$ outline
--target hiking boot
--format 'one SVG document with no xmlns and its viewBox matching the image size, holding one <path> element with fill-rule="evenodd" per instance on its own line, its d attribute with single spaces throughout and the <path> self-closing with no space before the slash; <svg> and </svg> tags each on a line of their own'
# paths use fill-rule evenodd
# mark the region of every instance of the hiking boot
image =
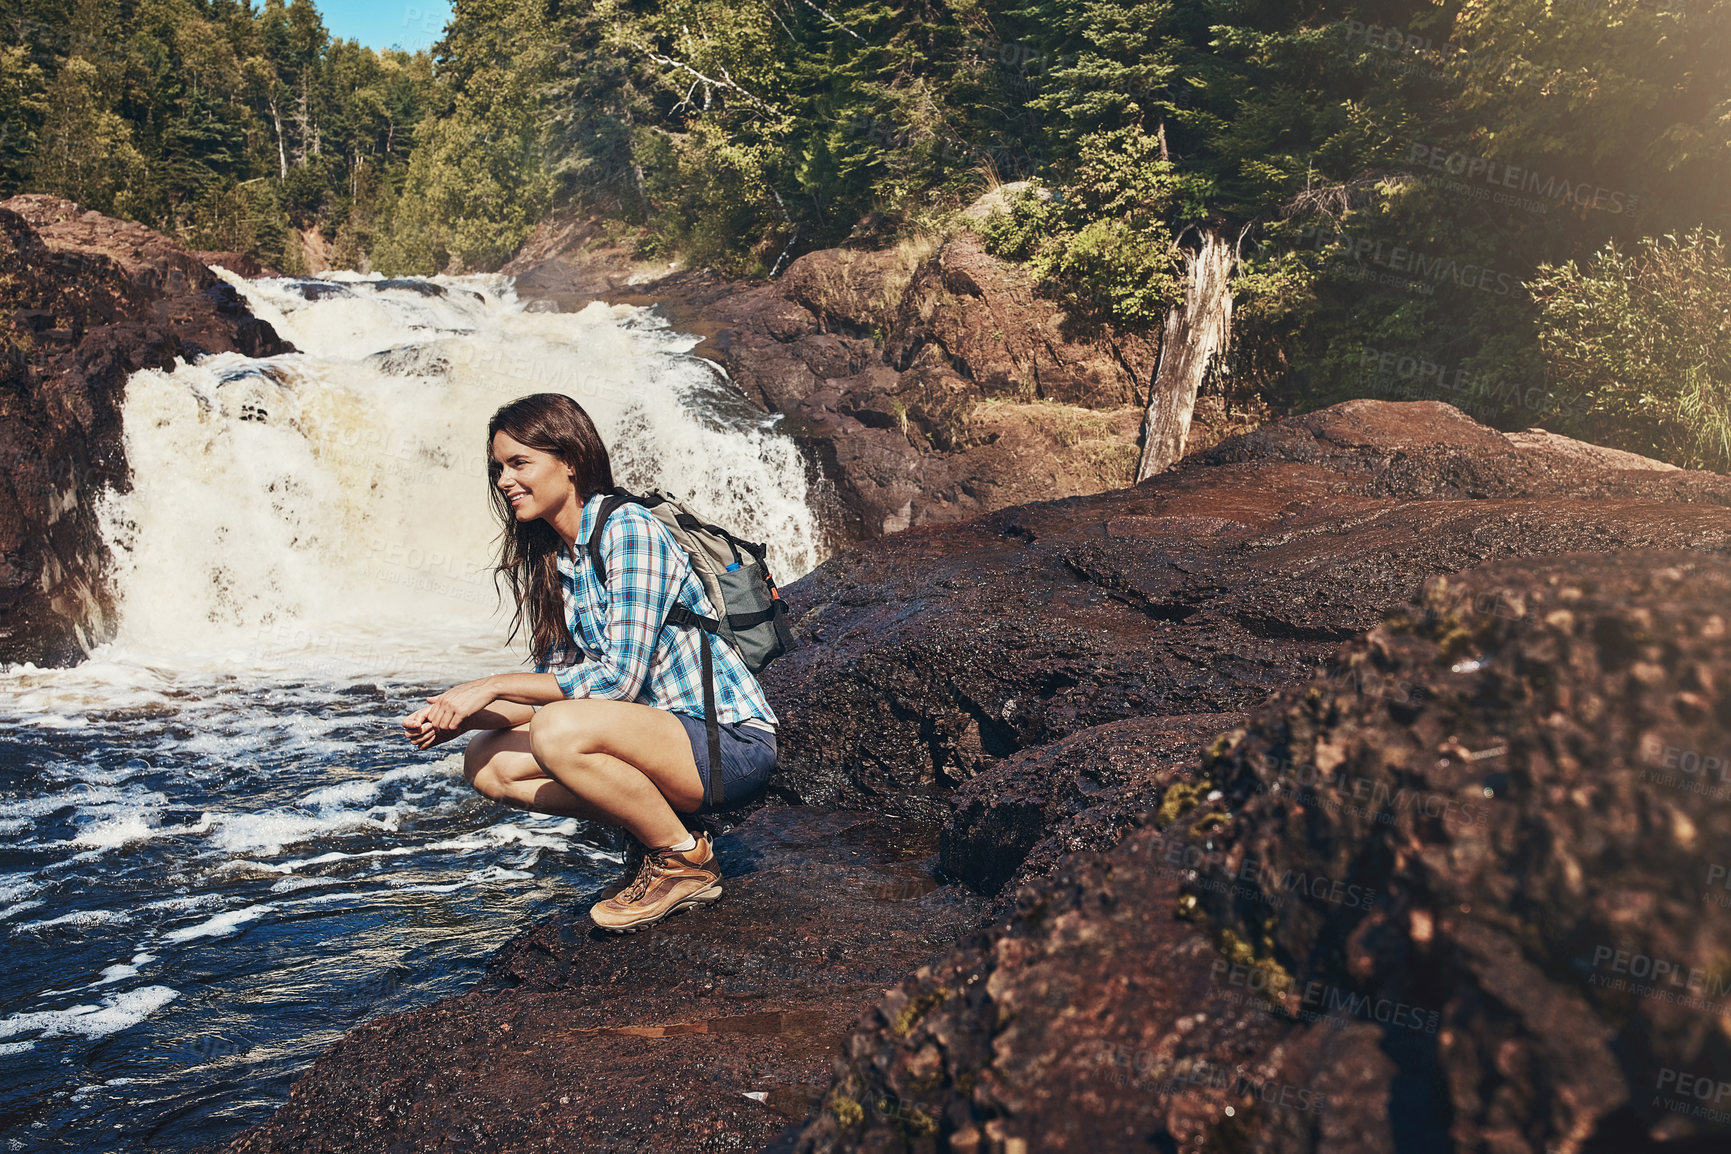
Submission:
<svg viewBox="0 0 1731 1154">
<path fill-rule="evenodd" d="M 630 887 L 642 870 L 646 859 L 645 847 L 634 837 L 627 835 L 629 846 L 626 852 L 622 875 L 599 892 L 596 899 L 603 901 L 612 898 Z"/>
<path fill-rule="evenodd" d="M 698 834 L 695 849 L 681 853 L 668 849 L 646 850 L 641 868 L 630 884 L 618 894 L 596 903 L 591 909 L 591 917 L 600 928 L 615 932 L 630 932 L 654 924 L 683 909 L 712 902 L 722 895 L 719 866 L 707 834 Z"/>
</svg>

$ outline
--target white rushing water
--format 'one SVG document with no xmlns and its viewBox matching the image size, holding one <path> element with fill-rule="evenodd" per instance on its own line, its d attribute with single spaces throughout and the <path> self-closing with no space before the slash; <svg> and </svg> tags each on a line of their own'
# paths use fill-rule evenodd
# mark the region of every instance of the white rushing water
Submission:
<svg viewBox="0 0 1731 1154">
<path fill-rule="evenodd" d="M 523 667 L 523 649 L 509 650 L 489 568 L 498 529 L 487 495 L 485 424 L 496 407 L 528 392 L 563 391 L 588 409 L 610 449 L 619 484 L 672 491 L 748 538 L 769 542 L 774 575 L 786 584 L 822 559 L 797 447 L 650 311 L 596 304 L 575 315 L 525 309 L 502 277 L 394 283 L 338 276 L 325 281 L 233 281 L 298 352 L 261 361 L 227 354 L 129 380 L 123 418 L 133 489 L 109 497 L 103 515 L 117 565 L 118 635 L 75 669 L 0 668 L 0 1044 L 0 1119 L 6 1149 L 177 1150 L 224 1139 L 277 1104 L 290 1077 L 355 1021 L 462 988 L 512 927 L 600 881 L 618 857 L 579 822 L 519 813 L 480 799 L 462 782 L 459 748 L 412 751 L 395 722 L 427 693 L 472 676 Z"/>
<path fill-rule="evenodd" d="M 445 668 L 455 648 L 489 645 L 501 637 L 489 565 L 498 528 L 485 489 L 485 421 L 499 405 L 529 392 L 560 391 L 584 404 L 609 447 L 619 484 L 675 492 L 750 539 L 771 543 L 772 568 L 785 583 L 816 565 L 818 539 L 799 451 L 705 362 L 686 355 L 695 341 L 672 332 L 643 309 L 595 304 L 575 315 L 522 309 L 503 278 L 374 283 L 357 277 L 324 284 L 311 302 L 297 282 L 240 282 L 255 310 L 302 352 L 263 361 L 221 355 L 171 373 L 140 372 L 127 387 L 126 437 L 135 490 L 113 501 L 108 521 L 121 568 L 120 652 L 249 673 L 317 651 L 327 674 L 379 677 Z"/>
</svg>

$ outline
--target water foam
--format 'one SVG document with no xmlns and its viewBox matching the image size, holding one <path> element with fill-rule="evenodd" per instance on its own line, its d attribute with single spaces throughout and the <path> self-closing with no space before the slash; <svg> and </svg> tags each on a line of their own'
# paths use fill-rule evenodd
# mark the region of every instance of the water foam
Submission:
<svg viewBox="0 0 1731 1154">
<path fill-rule="evenodd" d="M 0 1039 L 36 1030 L 43 1037 L 72 1034 L 94 1037 L 103 1037 L 137 1025 L 177 998 L 180 992 L 165 986 L 148 986 L 118 994 L 97 1005 L 77 1005 L 61 1010 L 18 1013 L 0 1021 Z"/>
<path fill-rule="evenodd" d="M 215 938 L 231 936 L 239 932 L 242 927 L 274 911 L 277 907 L 271 904 L 258 904 L 217 915 L 204 922 L 165 934 L 162 941 L 169 943 L 181 943 L 200 938 Z"/>
<path fill-rule="evenodd" d="M 325 810 L 371 804 L 385 788 L 400 782 L 418 782 L 430 779 L 435 785 L 454 784 L 450 770 L 441 764 L 392 770 L 373 778 L 357 779 L 317 789 L 301 797 L 299 805 L 312 809 Z"/>
<path fill-rule="evenodd" d="M 70 926 L 84 928 L 103 925 L 124 924 L 132 921 L 132 916 L 124 911 L 104 909 L 74 911 L 48 919 L 18 925 L 13 932 L 19 933 L 63 926 Z"/>
<path fill-rule="evenodd" d="M 275 856 L 288 845 L 364 829 L 389 832 L 399 828 L 400 814 L 393 809 L 362 813 L 340 810 L 314 816 L 289 810 L 278 809 L 251 814 L 215 814 L 212 821 L 215 831 L 209 840 L 219 850 L 232 855 Z"/>
<path fill-rule="evenodd" d="M 184 826 L 157 826 L 158 815 L 150 813 L 124 815 L 98 822 L 83 829 L 73 841 L 74 845 L 93 848 L 110 849 L 163 837 L 200 834 L 212 828 L 210 815 L 206 813 L 200 822 Z"/>
<path fill-rule="evenodd" d="M 15 902 L 39 892 L 44 887 L 28 875 L 15 873 L 15 874 L 0 875 L 0 902 Z"/>
<path fill-rule="evenodd" d="M 129 963 L 118 963 L 104 968 L 97 981 L 90 984 L 92 988 L 115 983 L 138 975 L 146 964 L 158 960 L 156 956 L 145 952 L 135 953 Z"/>
<path fill-rule="evenodd" d="M 0 921 L 5 921 L 28 911 L 45 907 L 46 901 L 37 899 L 20 902 L 0 910 Z"/>
</svg>

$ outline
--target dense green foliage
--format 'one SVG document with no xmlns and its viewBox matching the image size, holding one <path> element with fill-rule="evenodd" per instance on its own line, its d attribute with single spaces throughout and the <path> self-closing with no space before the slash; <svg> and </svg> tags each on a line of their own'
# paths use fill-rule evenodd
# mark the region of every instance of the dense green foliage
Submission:
<svg viewBox="0 0 1731 1154">
<path fill-rule="evenodd" d="M 1542 317 L 1539 340 L 1555 389 L 1556 410 L 1550 422 L 1561 431 L 1650 455 L 1664 456 L 1692 466 L 1731 470 L 1731 268 L 1721 237 L 1698 230 L 1687 235 L 1643 240 L 1634 255 L 1623 254 L 1613 242 L 1581 268 L 1574 263 L 1544 268 L 1532 284 Z"/>
<path fill-rule="evenodd" d="M 466 7 L 467 20 L 451 29 L 441 47 L 434 110 L 421 131 L 389 234 L 381 239 L 376 255 L 381 266 L 392 271 L 430 274 L 447 269 L 498 268 L 520 247 L 547 206 L 550 185 L 542 152 L 543 119 L 537 95 L 546 83 L 552 47 L 540 7 L 506 0 L 484 0 Z"/>
<path fill-rule="evenodd" d="M 1289 408 L 1361 395 L 1444 398 L 1505 426 L 1567 422 L 1576 381 L 1547 358 L 1562 343 L 1559 314 L 1534 299 L 1552 273 L 1614 244 L 1632 252 L 1648 238 L 1731 224 L 1731 2 L 1717 0 L 1141 0 L 745 0 L 459 0 L 440 71 L 502 69 L 535 97 L 549 189 L 520 174 L 538 199 L 632 224 L 646 249 L 746 272 L 773 273 L 802 250 L 953 227 L 956 210 L 1001 181 L 1039 178 L 985 233 L 995 252 L 1027 263 L 1046 291 L 1078 313 L 1135 326 L 1153 326 L 1178 294 L 1177 250 L 1200 228 L 1225 234 L 1241 252 L 1232 386 Z M 1720 397 L 1658 371 L 1641 385 L 1621 376 L 1598 383 L 1596 397 L 1627 388 L 1726 416 Z M 1673 455 L 1683 449 L 1618 425 L 1617 407 L 1599 400 L 1596 434 Z M 520 106 L 481 116 L 520 158 Z M 530 222 L 517 216 L 488 222 L 494 251 L 509 249 Z M 1650 306 L 1688 312 L 1699 296 Z M 1598 261 L 1595 276 L 1635 270 Z M 1630 301 L 1667 290 L 1653 281 Z"/>
<path fill-rule="evenodd" d="M 330 38 L 312 0 L 266 0 L 261 9 L 239 0 L 6 0 L 0 8 L 0 193 L 47 191 L 172 232 L 194 247 L 245 252 L 288 271 L 300 270 L 304 249 L 294 230 L 316 230 L 334 240 L 339 263 L 362 263 L 407 166 L 432 85 L 432 62 L 428 54 L 381 53 Z"/>
<path fill-rule="evenodd" d="M 1235 242 L 1237 339 L 1227 382 L 1285 408 L 1363 396 L 1444 398 L 1505 426 L 1545 422 L 1696 460 L 1718 460 L 1698 437 L 1727 415 L 1722 394 L 1667 360 L 1580 350 L 1582 315 L 1624 299 L 1644 317 L 1707 315 L 1731 303 L 1667 273 L 1684 252 L 1647 239 L 1731 226 L 1731 0 L 809 0 L 462 0 L 431 60 L 330 44 L 308 0 L 254 10 L 236 0 L 20 0 L 6 18 L 67 31 L 57 46 L 0 30 L 0 182 L 56 190 L 227 246 L 275 252 L 287 223 L 322 226 L 347 262 L 406 272 L 498 267 L 548 212 L 599 214 L 648 253 L 772 276 L 799 252 L 833 244 L 873 244 L 956 227 L 958 210 L 1003 181 L 1036 181 L 983 231 L 998 254 L 1027 263 L 1046 291 L 1081 316 L 1152 328 L 1181 291 L 1179 254 L 1204 229 Z"/>
<path fill-rule="evenodd" d="M 1183 292 L 1174 270 L 1175 241 L 1166 224 L 1178 182 L 1169 161 L 1160 158 L 1158 140 L 1133 127 L 1086 136 L 1063 199 L 1035 182 L 1004 211 L 985 218 L 982 229 L 988 249 L 1003 257 L 1024 260 L 1050 294 L 1078 314 L 1112 319 L 1129 325 L 1154 327 Z"/>
</svg>

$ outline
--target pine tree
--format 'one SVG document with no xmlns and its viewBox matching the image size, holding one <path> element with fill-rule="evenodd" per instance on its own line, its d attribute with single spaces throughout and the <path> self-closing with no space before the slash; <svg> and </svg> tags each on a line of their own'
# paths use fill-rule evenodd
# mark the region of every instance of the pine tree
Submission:
<svg viewBox="0 0 1731 1154">
<path fill-rule="evenodd" d="M 32 58 L 24 45 L 0 45 L 0 196 L 9 196 L 23 187 L 35 167 L 41 129 L 47 118 L 49 107 L 43 70 Z"/>
<path fill-rule="evenodd" d="M 33 187 L 59 195 L 100 211 L 125 215 L 139 197 L 138 183 L 143 175 L 144 159 L 134 144 L 130 125 L 108 105 L 100 88 L 97 66 L 78 55 L 66 60 L 48 93 L 48 108 L 32 178 Z"/>
</svg>

